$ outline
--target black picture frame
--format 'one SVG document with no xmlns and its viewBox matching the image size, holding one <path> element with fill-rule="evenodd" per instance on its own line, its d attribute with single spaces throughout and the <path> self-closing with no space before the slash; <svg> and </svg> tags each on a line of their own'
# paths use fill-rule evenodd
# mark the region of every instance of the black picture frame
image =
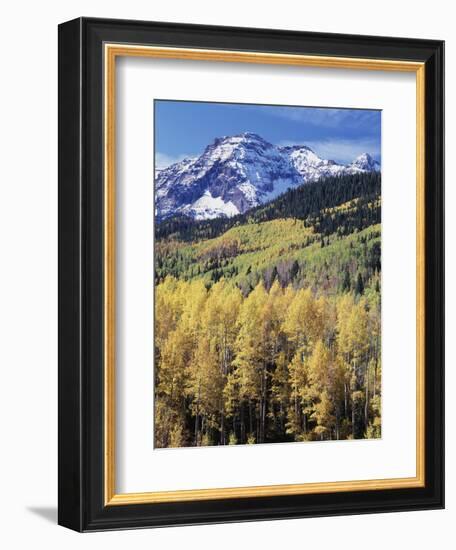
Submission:
<svg viewBox="0 0 456 550">
<path fill-rule="evenodd" d="M 79 531 L 91 531 L 146 527 L 245 521 L 432 509 L 444 508 L 444 42 L 435 40 L 363 36 L 102 19 L 80 18 L 59 25 L 59 398 L 59 421 L 58 524 Z M 103 46 L 106 42 L 197 48 L 361 58 L 417 61 L 425 64 L 425 253 L 425 487 L 199 501 L 106 506 L 104 497 L 103 296 Z"/>
</svg>

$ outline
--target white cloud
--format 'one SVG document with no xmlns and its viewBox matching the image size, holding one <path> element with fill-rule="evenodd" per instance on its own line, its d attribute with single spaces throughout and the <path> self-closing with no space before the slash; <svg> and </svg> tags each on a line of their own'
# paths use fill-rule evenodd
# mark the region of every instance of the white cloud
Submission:
<svg viewBox="0 0 456 550">
<path fill-rule="evenodd" d="M 377 124 L 379 121 L 379 112 L 374 110 L 352 109 L 322 108 L 283 107 L 278 107 L 270 111 L 270 114 L 293 121 L 311 124 L 318 127 L 335 128 L 345 127 L 354 128 L 364 127 L 370 124 Z"/>
</svg>

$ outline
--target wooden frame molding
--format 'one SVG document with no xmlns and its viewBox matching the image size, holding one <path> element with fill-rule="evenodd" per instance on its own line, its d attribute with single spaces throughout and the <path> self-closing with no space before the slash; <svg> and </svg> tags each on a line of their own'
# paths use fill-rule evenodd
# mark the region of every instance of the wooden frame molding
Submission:
<svg viewBox="0 0 456 550">
<path fill-rule="evenodd" d="M 105 506 L 211 500 L 238 498 L 380 490 L 389 489 L 420 488 L 425 486 L 425 270 L 426 263 L 425 245 L 425 62 L 302 55 L 245 52 L 212 49 L 175 48 L 104 43 L 104 251 L 104 494 Z M 332 482 L 211 489 L 117 494 L 115 479 L 116 466 L 115 457 L 116 440 L 115 435 L 115 261 L 115 173 L 116 59 L 120 56 L 250 63 L 290 65 L 313 67 L 383 71 L 411 72 L 416 74 L 416 191 L 417 195 L 416 228 L 417 323 L 416 328 L 416 477 L 403 478 Z"/>
</svg>

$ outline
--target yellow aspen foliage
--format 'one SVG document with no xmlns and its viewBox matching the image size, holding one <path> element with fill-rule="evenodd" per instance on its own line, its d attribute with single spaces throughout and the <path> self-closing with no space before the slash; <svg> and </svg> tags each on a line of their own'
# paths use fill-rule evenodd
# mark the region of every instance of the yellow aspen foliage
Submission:
<svg viewBox="0 0 456 550">
<path fill-rule="evenodd" d="M 381 437 L 381 321 L 379 300 L 372 293 L 360 296 L 349 293 L 333 296 L 315 295 L 310 288 L 283 287 L 276 279 L 268 291 L 261 281 L 245 296 L 237 286 L 223 277 L 209 287 L 202 278 L 186 281 L 167 276 L 156 288 L 155 359 L 155 443 L 157 447 L 244 444 L 271 441 L 297 441 L 375 437 Z"/>
</svg>

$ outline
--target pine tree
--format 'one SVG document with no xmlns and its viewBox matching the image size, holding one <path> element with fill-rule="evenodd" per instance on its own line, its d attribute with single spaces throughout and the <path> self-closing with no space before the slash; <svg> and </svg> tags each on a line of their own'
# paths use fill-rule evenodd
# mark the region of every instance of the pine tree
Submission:
<svg viewBox="0 0 456 550">
<path fill-rule="evenodd" d="M 351 288 L 351 283 L 350 272 L 348 268 L 349 267 L 346 267 L 344 272 L 344 276 L 342 284 L 342 291 L 345 292 L 349 292 Z"/>
<path fill-rule="evenodd" d="M 356 285 L 356 290 L 355 288 L 356 294 L 361 295 L 364 293 L 364 284 L 363 279 L 360 272 L 358 275 Z"/>
</svg>

